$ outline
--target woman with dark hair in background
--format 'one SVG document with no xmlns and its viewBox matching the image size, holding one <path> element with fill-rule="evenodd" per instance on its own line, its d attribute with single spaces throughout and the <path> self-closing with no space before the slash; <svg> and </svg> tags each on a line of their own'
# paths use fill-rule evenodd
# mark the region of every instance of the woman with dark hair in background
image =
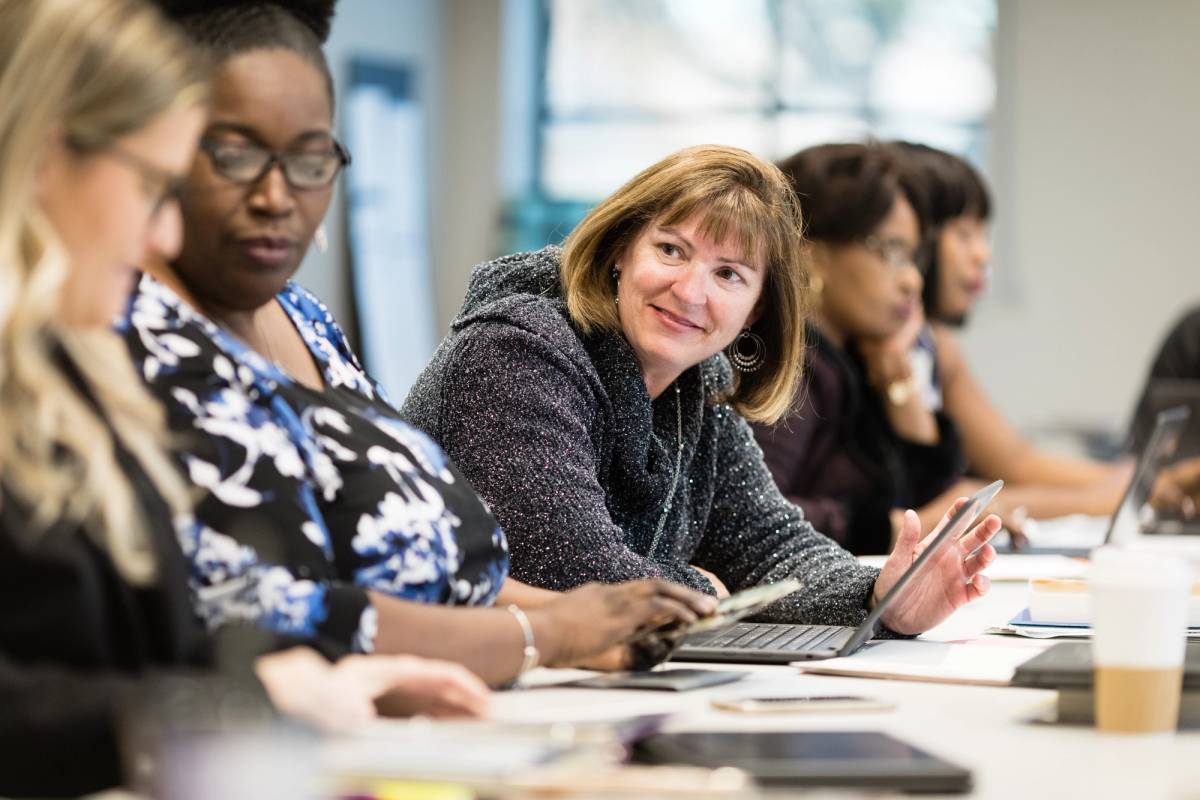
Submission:
<svg viewBox="0 0 1200 800">
<path fill-rule="evenodd" d="M 1133 415 L 1126 444 L 1133 453 L 1139 452 L 1146 443 L 1153 428 L 1154 417 L 1152 391 L 1155 382 L 1192 382 L 1200 389 L 1200 306 L 1186 310 L 1171 328 L 1161 342 L 1149 369 Z"/>
<path fill-rule="evenodd" d="M 1118 503 L 1129 476 L 1128 465 L 1113 465 L 1044 453 L 1019 434 L 992 403 L 972 373 L 952 329 L 964 326 L 987 283 L 991 252 L 987 236 L 992 204 L 984 180 L 969 163 L 955 155 L 923 145 L 900 142 L 891 145 L 900 151 L 926 203 L 930 243 L 925 249 L 927 260 L 924 300 L 929 329 L 910 353 L 917 387 L 935 408 L 940 407 L 957 424 L 969 473 L 983 482 L 1004 479 L 1007 487 L 993 508 L 1017 532 L 1025 516 L 1052 517 L 1073 513 L 1110 514 Z M 902 343 L 896 343 L 890 353 L 891 362 L 903 369 Z M 977 484 L 969 481 L 954 488 L 953 493 L 971 492 Z"/>
<path fill-rule="evenodd" d="M 124 334 L 134 360 L 179 436 L 190 479 L 204 491 L 195 512 L 202 525 L 185 544 L 200 614 L 213 627 L 248 619 L 276 632 L 314 639 L 333 658 L 348 652 L 410 653 L 459 661 L 493 684 L 509 681 L 537 662 L 562 666 L 606 650 L 663 621 L 694 618 L 712 608 L 709 599 L 665 582 L 646 581 L 623 587 L 589 586 L 567 595 L 540 592 L 506 579 L 508 557 L 505 535 L 457 469 L 425 435 L 404 423 L 363 369 L 331 314 L 314 296 L 290 282 L 327 209 L 336 177 L 350 159 L 333 134 L 334 85 L 321 48 L 333 11 L 333 2 L 168 2 L 168 8 L 213 63 L 212 110 L 181 197 L 185 243 L 176 258 L 149 264 L 131 301 Z M 445 608 L 492 605 L 498 598 L 509 608 Z"/>
<path fill-rule="evenodd" d="M 894 341 L 906 342 L 901 351 L 906 355 L 923 326 L 921 256 L 923 200 L 894 152 L 877 144 L 830 144 L 806 149 L 780 163 L 806 210 L 815 313 L 808 327 L 811 361 L 801 403 L 792 414 L 774 425 L 755 425 L 755 434 L 774 477 L 786 497 L 804 509 L 813 523 L 855 553 L 887 553 L 903 522 L 902 508 L 922 507 L 926 525 L 941 512 L 936 501 L 962 476 L 957 428 L 899 376 L 882 367 L 883 351 Z"/>
</svg>

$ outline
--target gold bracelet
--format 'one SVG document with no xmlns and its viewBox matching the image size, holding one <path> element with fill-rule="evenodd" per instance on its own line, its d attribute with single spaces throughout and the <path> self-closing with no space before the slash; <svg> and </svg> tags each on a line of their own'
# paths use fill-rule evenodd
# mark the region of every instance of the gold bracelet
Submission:
<svg viewBox="0 0 1200 800">
<path fill-rule="evenodd" d="M 524 641 L 522 664 L 517 675 L 518 678 L 525 673 L 537 666 L 541 655 L 535 645 L 533 629 L 524 611 L 515 604 L 510 604 L 506 608 L 516 619 L 522 630 Z"/>
</svg>

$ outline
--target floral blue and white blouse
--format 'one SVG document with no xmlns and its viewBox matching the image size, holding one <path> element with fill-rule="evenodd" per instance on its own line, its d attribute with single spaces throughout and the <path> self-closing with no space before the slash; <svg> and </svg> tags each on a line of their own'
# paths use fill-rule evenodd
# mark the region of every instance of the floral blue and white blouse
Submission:
<svg viewBox="0 0 1200 800">
<path fill-rule="evenodd" d="M 376 383 L 366 375 L 327 308 L 303 288 L 289 283 L 276 299 L 295 325 L 322 373 L 327 388 L 319 392 L 300 383 L 193 308 L 163 284 L 143 274 L 120 328 L 137 366 L 153 394 L 164 404 L 190 481 L 201 490 L 195 510 L 197 522 L 180 535 L 189 564 L 198 613 L 212 628 L 231 621 L 251 620 L 278 633 L 310 638 L 332 650 L 370 651 L 375 633 L 375 618 L 367 590 L 425 603 L 483 605 L 492 603 L 508 571 L 507 543 L 489 510 L 430 438 L 400 420 Z"/>
</svg>

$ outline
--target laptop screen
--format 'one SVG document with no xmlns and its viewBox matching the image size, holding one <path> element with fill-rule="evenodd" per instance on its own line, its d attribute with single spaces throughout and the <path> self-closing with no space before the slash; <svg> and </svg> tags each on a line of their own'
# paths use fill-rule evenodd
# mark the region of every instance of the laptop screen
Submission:
<svg viewBox="0 0 1200 800">
<path fill-rule="evenodd" d="M 1189 407 L 1181 406 L 1160 412 L 1156 418 L 1154 428 L 1144 449 L 1140 454 L 1133 478 L 1111 519 L 1105 543 L 1127 543 L 1153 527 L 1156 521 L 1154 513 L 1146 504 L 1155 479 L 1160 471 L 1173 460 L 1176 455 L 1191 413 Z"/>
<path fill-rule="evenodd" d="M 981 511 L 986 508 L 1003 486 L 1003 481 L 995 481 L 977 492 L 955 512 L 938 532 L 930 534 L 931 540 L 889 591 L 876 605 L 853 635 L 839 651 L 844 654 L 849 654 L 874 635 L 877 624 L 886 610 L 929 565 L 948 542 L 956 541 L 966 534 Z"/>
<path fill-rule="evenodd" d="M 1126 442 L 1128 452 L 1136 456 L 1145 451 L 1156 426 L 1159 414 L 1164 411 L 1184 406 L 1191 411 L 1191 417 L 1183 432 L 1176 457 L 1181 459 L 1200 455 L 1200 380 L 1157 379 L 1152 381 L 1139 405 Z"/>
</svg>

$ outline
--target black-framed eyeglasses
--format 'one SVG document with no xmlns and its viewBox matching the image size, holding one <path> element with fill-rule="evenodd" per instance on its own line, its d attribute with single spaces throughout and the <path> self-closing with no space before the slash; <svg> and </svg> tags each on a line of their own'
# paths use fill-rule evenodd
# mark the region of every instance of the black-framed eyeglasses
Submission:
<svg viewBox="0 0 1200 800">
<path fill-rule="evenodd" d="M 276 164 L 280 166 L 286 181 L 293 188 L 299 190 L 319 189 L 330 185 L 342 169 L 351 163 L 351 155 L 341 144 L 334 140 L 330 149 L 319 151 L 278 152 L 250 143 L 231 142 L 205 138 L 200 141 L 200 148 L 208 157 L 215 172 L 227 180 L 241 184 L 254 184 L 262 180 Z"/>
<path fill-rule="evenodd" d="M 879 257 L 886 264 L 892 269 L 899 270 L 911 265 L 923 274 L 927 270 L 927 260 L 924 246 L 919 246 L 914 250 L 906 241 L 896 238 L 888 238 L 870 235 L 860 240 L 862 246 Z"/>
<path fill-rule="evenodd" d="M 169 204 L 179 201 L 183 194 L 187 178 L 172 173 L 137 154 L 119 146 L 110 144 L 95 154 L 109 157 L 130 168 L 137 173 L 145 188 L 146 192 L 151 199 L 151 217 L 157 217 Z"/>
</svg>

